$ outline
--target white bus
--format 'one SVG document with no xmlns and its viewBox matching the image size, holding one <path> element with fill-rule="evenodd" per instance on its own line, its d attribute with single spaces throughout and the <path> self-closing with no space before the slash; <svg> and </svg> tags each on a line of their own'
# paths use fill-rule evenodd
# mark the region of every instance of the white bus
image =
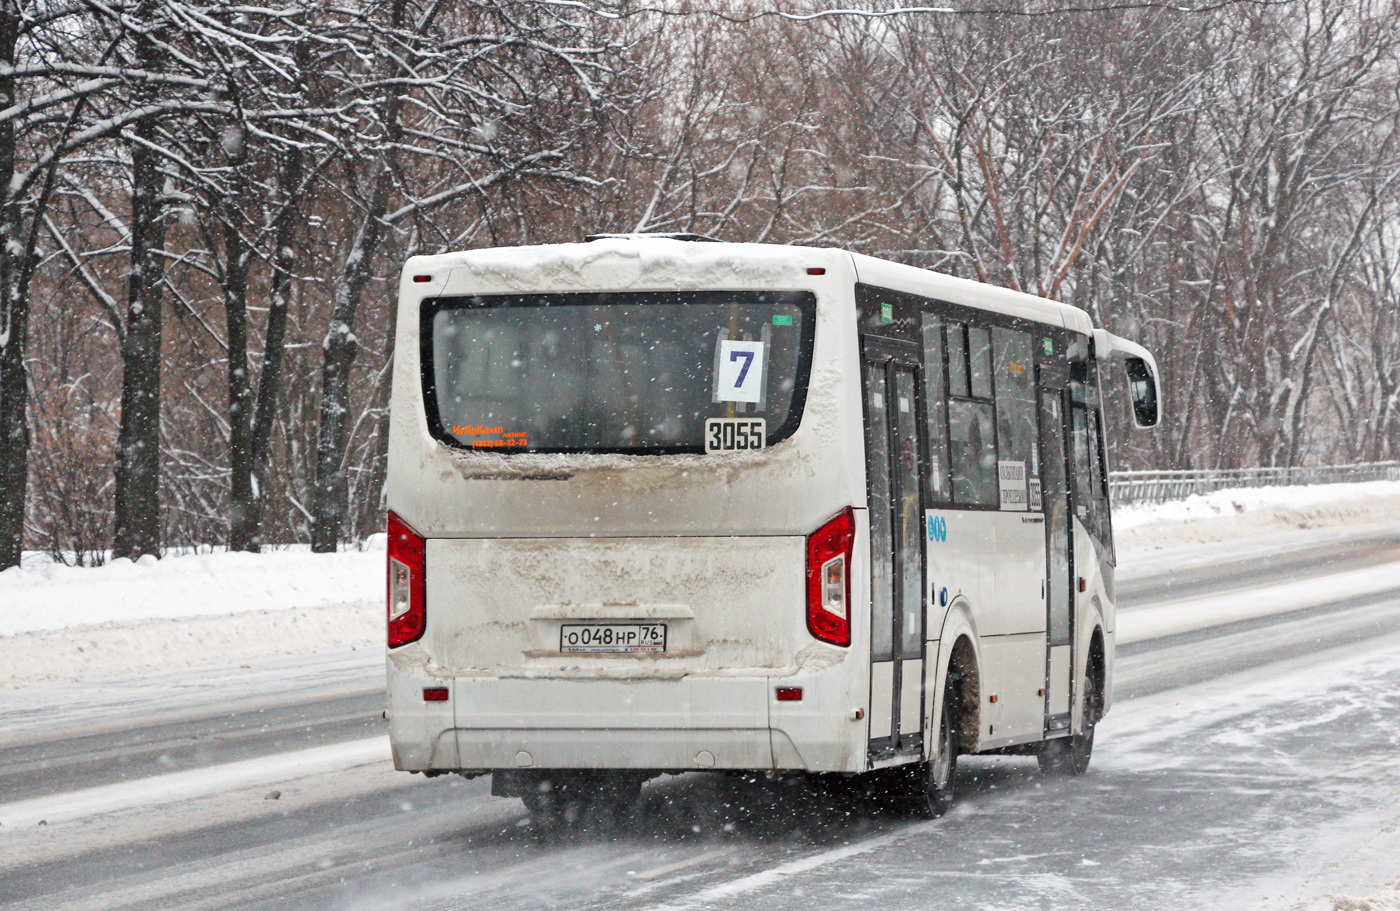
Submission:
<svg viewBox="0 0 1400 911">
<path fill-rule="evenodd" d="M 1034 752 L 1047 772 L 1078 775 L 1088 765 L 1095 724 L 1111 706 L 1114 641 L 1114 564 L 1098 375 L 1111 359 L 1126 365 L 1137 424 L 1157 423 L 1158 369 L 1146 349 L 1093 326 L 1086 312 L 1060 303 L 839 250 L 710 242 L 685 236 L 606 236 L 583 243 L 476 251 L 410 258 L 401 280 L 391 407 L 388 479 L 388 683 L 393 761 L 402 771 L 493 775 L 493 794 L 522 797 L 535 818 L 550 825 L 588 805 L 630 801 L 650 775 L 702 770 L 858 776 L 926 816 L 948 807 L 959 753 Z"/>
</svg>

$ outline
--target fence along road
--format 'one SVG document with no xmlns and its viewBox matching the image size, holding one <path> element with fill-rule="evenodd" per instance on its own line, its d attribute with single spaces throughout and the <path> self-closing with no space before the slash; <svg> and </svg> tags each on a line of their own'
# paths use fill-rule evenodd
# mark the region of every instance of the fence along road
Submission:
<svg viewBox="0 0 1400 911">
<path fill-rule="evenodd" d="M 1227 488 L 1310 485 L 1388 480 L 1400 480 L 1400 461 L 1345 465 L 1205 470 L 1151 470 L 1110 472 L 1110 494 L 1114 505 L 1153 504 L 1185 499 L 1192 494 L 1203 494 Z"/>
</svg>

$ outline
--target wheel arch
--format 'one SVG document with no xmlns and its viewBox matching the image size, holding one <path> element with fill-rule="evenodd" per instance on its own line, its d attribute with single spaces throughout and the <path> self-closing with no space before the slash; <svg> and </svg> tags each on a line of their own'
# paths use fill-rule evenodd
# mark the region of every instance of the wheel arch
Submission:
<svg viewBox="0 0 1400 911">
<path fill-rule="evenodd" d="M 961 752 L 976 752 L 980 731 L 981 684 L 982 680 L 979 641 L 970 605 L 965 597 L 959 596 L 946 614 L 940 633 L 940 659 L 936 681 L 934 709 L 930 714 L 930 732 L 937 730 L 942 710 L 945 689 L 951 674 L 955 674 L 959 680 L 960 694 L 959 719 Z"/>
</svg>

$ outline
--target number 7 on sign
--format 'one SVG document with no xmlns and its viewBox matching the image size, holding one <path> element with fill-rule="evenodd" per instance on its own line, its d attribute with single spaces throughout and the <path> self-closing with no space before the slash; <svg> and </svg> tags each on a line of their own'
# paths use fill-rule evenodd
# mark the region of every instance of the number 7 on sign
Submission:
<svg viewBox="0 0 1400 911">
<path fill-rule="evenodd" d="M 721 340 L 717 382 L 716 401 L 725 401 L 759 403 L 764 369 L 765 344 L 761 341 L 741 341 Z"/>
<path fill-rule="evenodd" d="M 742 358 L 744 362 L 735 381 L 736 387 L 743 387 L 745 378 L 750 368 L 755 356 L 754 352 L 748 351 L 730 351 L 730 361 L 736 361 Z"/>
</svg>

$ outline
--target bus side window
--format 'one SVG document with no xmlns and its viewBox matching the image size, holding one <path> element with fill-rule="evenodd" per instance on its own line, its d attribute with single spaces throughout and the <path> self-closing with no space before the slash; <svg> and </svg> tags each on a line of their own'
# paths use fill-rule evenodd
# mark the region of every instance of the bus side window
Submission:
<svg viewBox="0 0 1400 911">
<path fill-rule="evenodd" d="M 986 328 L 968 326 L 968 347 L 970 370 L 970 396 L 977 398 L 991 399 L 992 395 L 992 357 L 990 333 Z"/>
<path fill-rule="evenodd" d="M 949 389 L 948 420 L 950 447 L 950 467 L 953 501 L 960 505 L 998 506 L 997 453 L 992 392 L 990 333 L 987 329 L 950 321 L 947 328 Z"/>
<path fill-rule="evenodd" d="M 949 395 L 966 397 L 969 393 L 967 369 L 967 328 L 963 323 L 949 322 L 947 336 Z"/>
<path fill-rule="evenodd" d="M 947 399 L 945 391 L 944 334 L 941 318 L 923 313 L 921 329 L 923 361 L 923 378 L 926 408 L 926 432 L 928 443 L 928 494 L 930 503 L 947 503 L 951 498 L 948 455 L 947 420 Z"/>
<path fill-rule="evenodd" d="M 952 483 L 955 502 L 962 505 L 976 505 L 995 506 L 999 504 L 995 439 L 992 416 L 993 408 L 992 404 L 954 398 L 949 401 L 949 424 L 951 443 Z"/>
<path fill-rule="evenodd" d="M 1041 510 L 1042 504 L 1029 498 L 1033 487 L 1027 481 L 1039 478 L 1038 431 L 1033 364 L 1033 348 L 1029 332 L 997 328 L 993 330 L 998 450 L 998 461 L 1008 464 L 1008 483 L 1014 488 L 1016 473 L 1020 475 L 1019 490 L 1008 490 L 1002 508 Z M 1020 471 L 1014 471 L 1018 462 Z"/>
<path fill-rule="evenodd" d="M 1107 485 L 1107 475 L 1105 461 L 1106 442 L 1103 435 L 1102 418 L 1100 408 L 1094 407 L 1088 411 L 1088 422 L 1095 518 L 1098 526 L 1098 537 L 1112 561 L 1116 563 L 1111 532 L 1111 511 Z"/>
<path fill-rule="evenodd" d="M 1073 461 L 1075 502 L 1075 515 L 1092 531 L 1096 530 L 1091 515 L 1093 500 L 1091 485 L 1092 473 L 1089 452 L 1089 439 L 1087 425 L 1087 408 L 1076 400 L 1071 409 L 1071 440 Z"/>
<path fill-rule="evenodd" d="M 1106 553 L 1112 555 L 1111 524 L 1103 459 L 1101 422 L 1098 408 L 1092 396 L 1095 377 L 1090 373 L 1084 381 L 1074 380 L 1070 385 L 1072 401 L 1071 422 L 1075 501 L 1075 513 Z"/>
</svg>

